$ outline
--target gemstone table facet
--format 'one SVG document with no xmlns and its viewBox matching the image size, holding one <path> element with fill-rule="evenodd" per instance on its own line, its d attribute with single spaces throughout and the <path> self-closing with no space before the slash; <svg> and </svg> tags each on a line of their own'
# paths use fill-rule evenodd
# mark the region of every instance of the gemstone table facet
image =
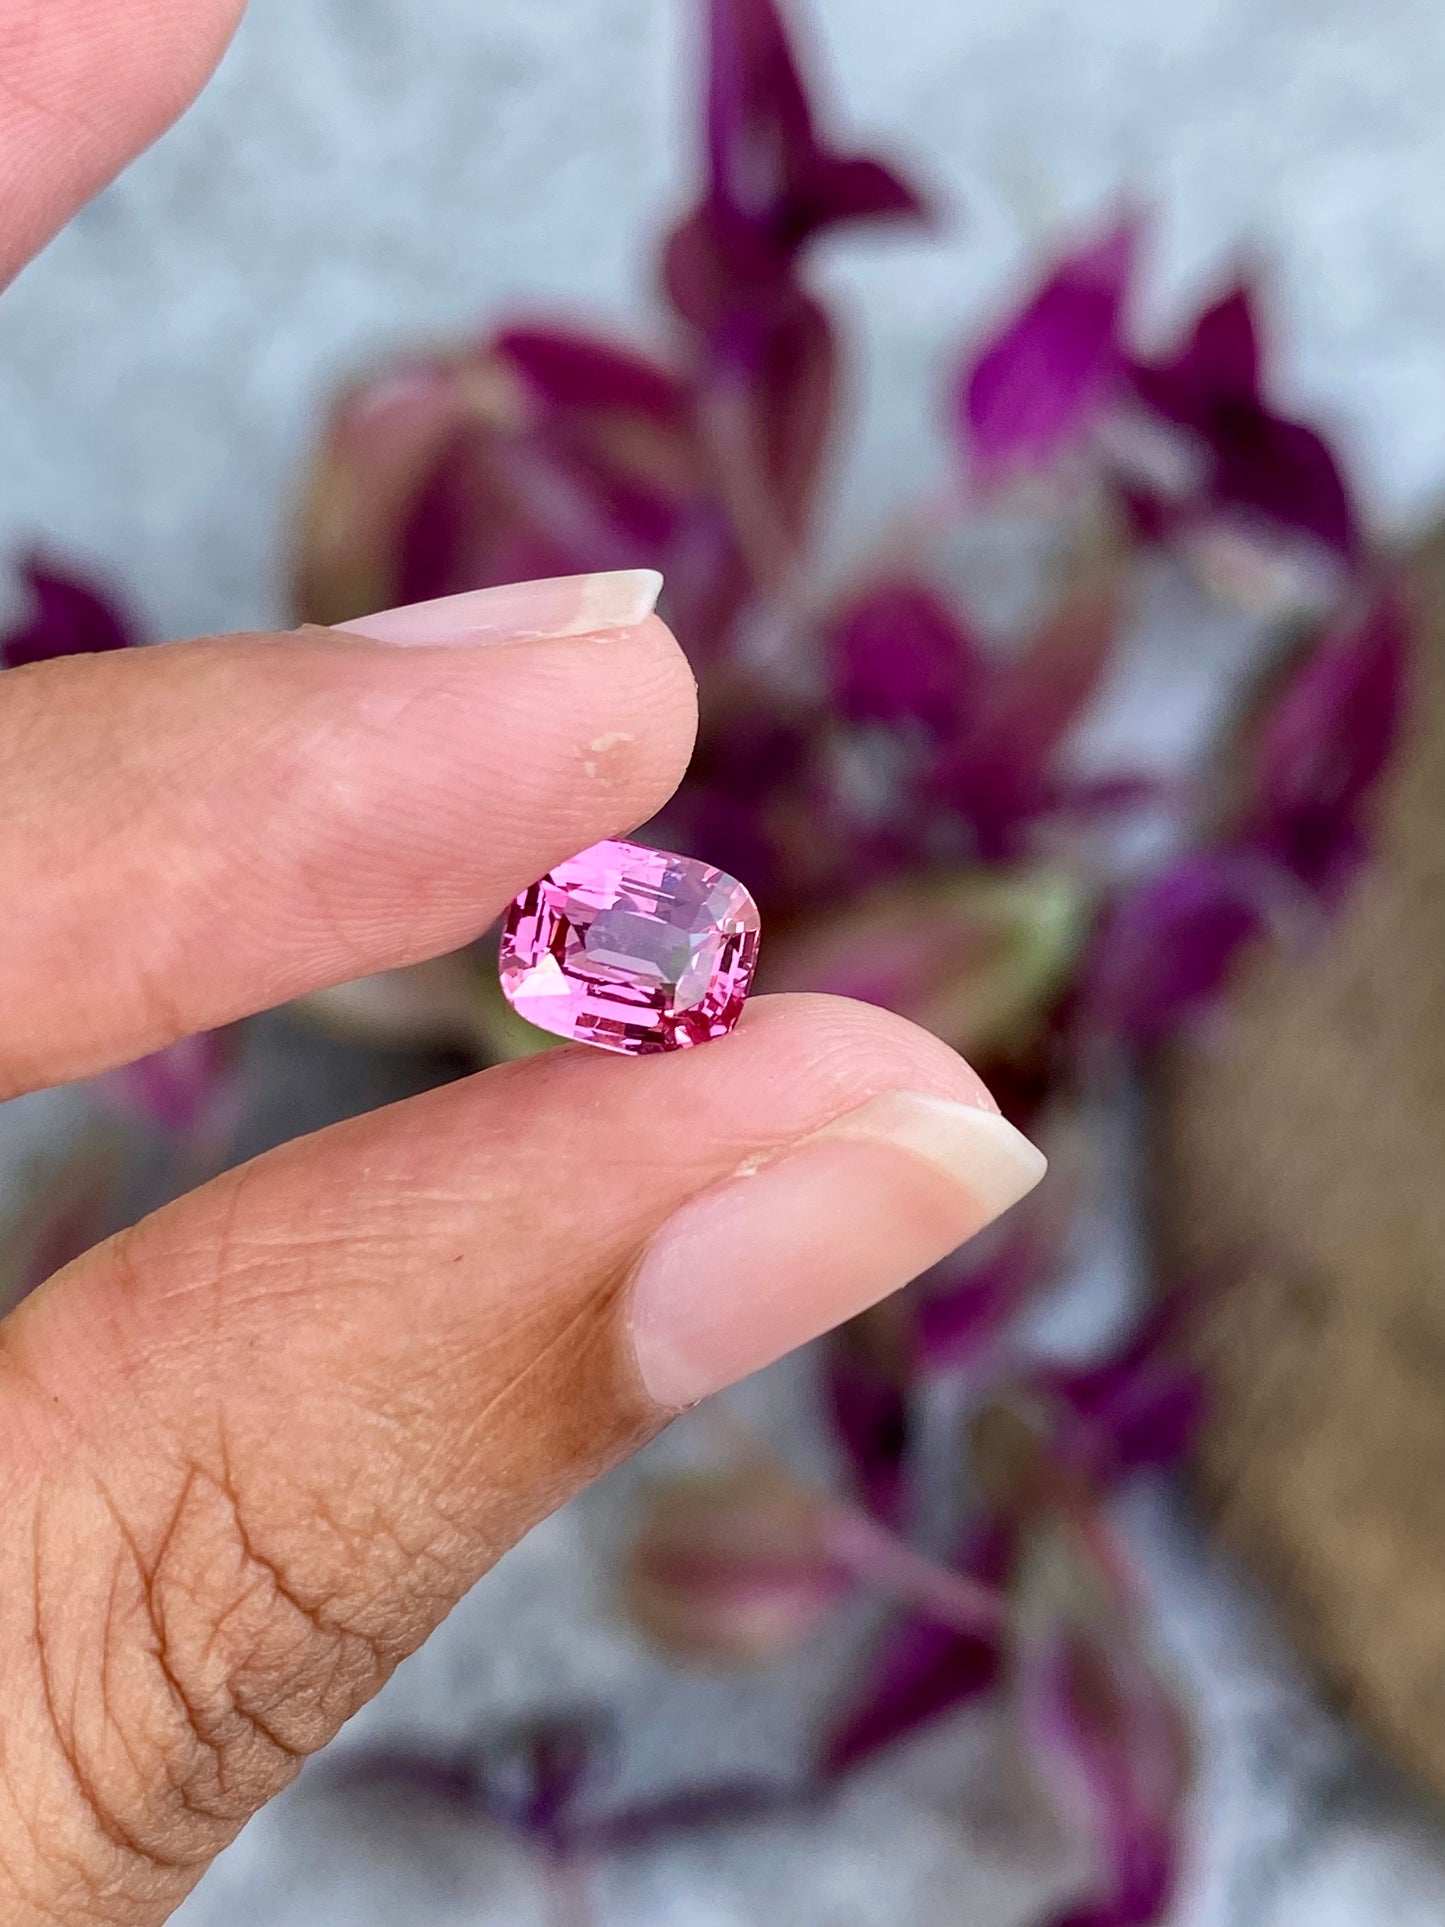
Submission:
<svg viewBox="0 0 1445 1927">
<path fill-rule="evenodd" d="M 748 891 L 725 873 L 700 861 L 618 840 L 603 841 L 558 866 L 514 900 L 505 922 L 499 974 L 505 995 L 520 1016 L 556 1035 L 632 1055 L 682 1049 L 723 1036 L 736 1025 L 755 970 L 759 939 L 759 914 Z"/>
</svg>

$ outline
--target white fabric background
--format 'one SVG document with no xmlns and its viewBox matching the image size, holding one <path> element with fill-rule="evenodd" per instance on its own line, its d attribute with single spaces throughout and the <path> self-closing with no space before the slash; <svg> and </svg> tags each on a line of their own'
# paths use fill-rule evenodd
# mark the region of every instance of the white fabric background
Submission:
<svg viewBox="0 0 1445 1927">
<path fill-rule="evenodd" d="M 320 400 L 338 377 L 395 343 L 518 307 L 562 303 L 622 320 L 642 310 L 650 267 L 643 240 L 683 188 L 680 0 L 259 0 L 216 83 L 178 130 L 84 214 L 0 303 L 0 553 L 37 535 L 116 570 L 163 635 L 264 623 L 282 614 L 289 499 Z M 1445 486 L 1444 12 L 1435 0 L 1092 0 L 815 0 L 851 123 L 902 143 L 965 215 L 945 245 L 895 241 L 829 268 L 856 300 L 871 373 L 840 529 L 860 529 L 940 466 L 929 414 L 943 352 L 988 310 L 1059 218 L 1095 214 L 1121 185 L 1139 184 L 1158 206 L 1155 322 L 1237 246 L 1258 242 L 1277 264 L 1284 390 L 1338 429 L 1392 527 L 1421 518 Z M 1202 1855 L 1190 1919 L 1219 1927 L 1419 1927 L 1445 1917 L 1439 1832 L 1318 1708 L 1240 1583 L 1218 1569 L 1166 1502 L 1134 1507 L 1175 1645 L 1201 1699 L 1208 1741 Z M 803 1927 L 1022 1927 L 1051 1864 L 1047 1846 L 994 1791 L 996 1735 L 975 1725 L 861 1786 L 819 1822 L 640 1857 L 602 1880 L 602 1922 L 713 1927 L 782 1920 Z M 617 1482 L 531 1538 L 470 1600 L 342 1744 L 381 1730 L 463 1730 L 485 1711 L 603 1699 L 629 1715 L 629 1771 L 642 1781 L 789 1756 L 841 1652 L 763 1684 L 659 1680 L 645 1653 L 610 1617 L 598 1546 L 626 1494 Z M 541 1917 L 522 1868 L 470 1829 L 358 1811 L 306 1786 L 245 1835 L 184 1912 L 187 1927 L 529 1927 Z M 791 1367 L 747 1391 L 773 1427 L 802 1426 L 806 1385 Z M 684 1430 L 663 1452 L 695 1450 Z"/>
</svg>

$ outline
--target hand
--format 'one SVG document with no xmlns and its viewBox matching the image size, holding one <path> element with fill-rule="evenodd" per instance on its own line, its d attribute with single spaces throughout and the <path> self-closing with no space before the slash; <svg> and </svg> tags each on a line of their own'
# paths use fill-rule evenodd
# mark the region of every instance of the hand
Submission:
<svg viewBox="0 0 1445 1927">
<path fill-rule="evenodd" d="M 66 1267 L 0 1325 L 0 1917 L 9 1927 L 162 1921 L 245 1820 L 377 1688 L 493 1560 L 532 1523 L 695 1401 L 901 1284 L 1026 1190 L 1042 1166 L 950 1050 L 885 1013 L 821 998 L 760 1000 L 731 1039 L 674 1056 L 631 1060 L 571 1048 L 496 1070 L 297 1142 L 222 1177 Z M 353 632 L 231 637 L 11 671 L 0 677 L 0 1097 L 95 1072 L 297 994 L 449 950 L 483 930 L 515 891 L 572 851 L 648 819 L 684 771 L 694 728 L 693 684 L 676 645 L 628 577 L 497 591 L 370 619 Z M 0 0 L 0 167 L 8 184 L 0 256 L 10 269 L 181 105 L 224 43 L 235 0 Z"/>
</svg>

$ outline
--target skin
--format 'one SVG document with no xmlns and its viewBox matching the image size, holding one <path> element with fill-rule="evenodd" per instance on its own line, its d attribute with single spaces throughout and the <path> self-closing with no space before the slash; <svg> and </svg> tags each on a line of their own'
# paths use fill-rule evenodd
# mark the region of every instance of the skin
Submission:
<svg viewBox="0 0 1445 1927">
<path fill-rule="evenodd" d="M 573 1048 L 499 1069 L 292 1144 L 220 1178 L 69 1265 L 0 1325 L 0 1917 L 11 1927 L 145 1927 L 165 1919 L 251 1812 L 278 1792 L 518 1535 L 672 1417 L 646 1395 L 626 1334 L 627 1283 L 651 1237 L 687 1199 L 883 1091 L 908 1090 L 980 1103 L 973 1073 L 936 1040 L 877 1010 L 807 997 L 757 1001 L 732 1039 L 696 1052 L 633 1061 Z M 652 619 L 605 642 L 404 650 L 328 632 L 226 638 L 11 671 L 0 677 L 1 1097 L 89 1074 L 299 993 L 442 952 L 477 934 L 517 890 L 569 852 L 647 820 L 683 774 L 695 726 L 692 680 L 669 632 Z M 201 84 L 235 24 L 236 0 L 0 0 L 0 260 L 8 274 L 174 116 Z"/>
</svg>

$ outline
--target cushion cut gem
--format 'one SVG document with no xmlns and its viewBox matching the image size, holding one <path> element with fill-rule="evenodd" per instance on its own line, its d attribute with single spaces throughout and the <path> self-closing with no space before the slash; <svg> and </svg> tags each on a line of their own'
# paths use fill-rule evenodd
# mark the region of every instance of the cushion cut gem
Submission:
<svg viewBox="0 0 1445 1927">
<path fill-rule="evenodd" d="M 503 991 L 520 1016 L 557 1035 L 633 1054 L 682 1049 L 725 1035 L 737 1022 L 755 970 L 760 922 L 752 897 L 736 880 L 704 862 L 618 840 L 601 842 L 558 866 L 513 901 L 502 935 L 500 974 Z"/>
</svg>

